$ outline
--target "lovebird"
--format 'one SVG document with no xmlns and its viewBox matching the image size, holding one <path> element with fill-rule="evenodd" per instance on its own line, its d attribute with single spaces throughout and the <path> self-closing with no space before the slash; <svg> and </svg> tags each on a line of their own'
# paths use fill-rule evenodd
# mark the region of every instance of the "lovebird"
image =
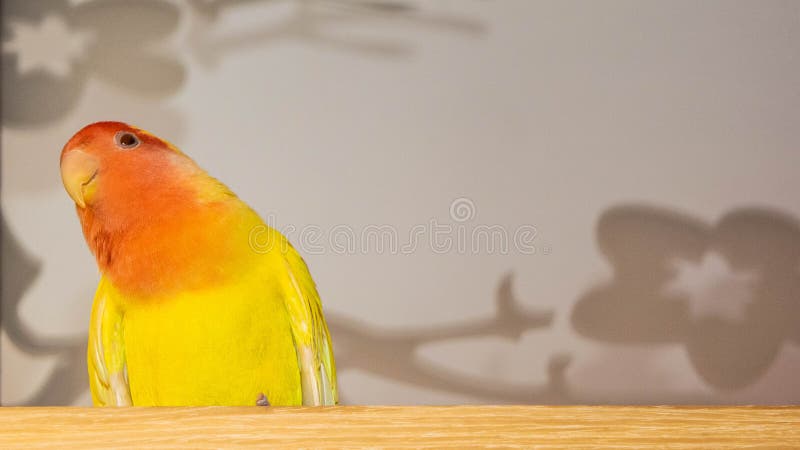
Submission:
<svg viewBox="0 0 800 450">
<path fill-rule="evenodd" d="M 269 226 L 233 192 L 169 142 L 143 130 L 120 122 L 98 122 L 82 128 L 64 145 L 60 159 L 61 181 L 75 205 L 86 242 L 97 262 L 101 276 L 92 305 L 87 358 L 92 397 L 94 405 L 177 406 L 224 405 L 335 405 L 338 401 L 335 365 L 330 336 L 323 314 L 320 298 L 305 262 L 284 236 Z"/>
</svg>

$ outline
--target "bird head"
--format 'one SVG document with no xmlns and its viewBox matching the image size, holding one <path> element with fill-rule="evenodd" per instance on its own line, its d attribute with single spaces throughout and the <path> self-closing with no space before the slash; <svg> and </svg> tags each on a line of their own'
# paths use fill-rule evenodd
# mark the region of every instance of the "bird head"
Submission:
<svg viewBox="0 0 800 450">
<path fill-rule="evenodd" d="M 68 194 L 79 208 L 90 207 L 101 199 L 113 199 L 115 193 L 124 190 L 125 196 L 146 194 L 143 190 L 152 190 L 173 177 L 176 169 L 195 165 L 173 145 L 139 128 L 120 122 L 99 122 L 87 126 L 76 133 L 65 145 L 61 153 L 60 164 L 62 181 Z"/>
</svg>

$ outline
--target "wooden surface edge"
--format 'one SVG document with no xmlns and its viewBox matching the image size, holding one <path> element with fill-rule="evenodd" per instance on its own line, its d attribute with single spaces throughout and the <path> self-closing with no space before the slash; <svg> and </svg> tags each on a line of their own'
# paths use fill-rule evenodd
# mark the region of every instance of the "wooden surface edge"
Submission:
<svg viewBox="0 0 800 450">
<path fill-rule="evenodd" d="M 497 446 L 511 448 L 593 447 L 598 448 L 729 448 L 733 447 L 800 448 L 800 406 L 794 406 L 438 406 L 340 406 L 311 408 L 218 407 L 120 408 L 36 407 L 0 407 L 0 448 L 244 448 L 356 448 L 360 447 L 407 448 L 456 448 Z"/>
</svg>

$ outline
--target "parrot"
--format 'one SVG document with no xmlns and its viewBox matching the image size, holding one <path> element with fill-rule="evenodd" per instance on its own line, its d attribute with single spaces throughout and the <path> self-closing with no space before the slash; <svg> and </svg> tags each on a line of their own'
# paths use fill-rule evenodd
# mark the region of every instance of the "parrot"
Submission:
<svg viewBox="0 0 800 450">
<path fill-rule="evenodd" d="M 305 262 L 285 236 L 263 222 L 259 215 L 225 185 L 214 178 L 174 145 L 144 130 L 125 123 L 108 121 L 88 124 L 66 142 L 60 156 L 60 172 L 64 188 L 74 204 L 84 237 L 98 267 L 100 278 L 92 304 L 88 335 L 87 362 L 92 401 L 95 406 L 257 406 L 336 405 L 338 401 L 335 364 L 330 336 L 317 289 Z"/>
</svg>

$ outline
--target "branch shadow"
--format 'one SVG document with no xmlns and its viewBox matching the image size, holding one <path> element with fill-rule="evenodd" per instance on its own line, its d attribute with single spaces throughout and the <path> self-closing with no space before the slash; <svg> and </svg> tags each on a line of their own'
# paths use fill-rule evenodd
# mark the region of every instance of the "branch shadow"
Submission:
<svg viewBox="0 0 800 450">
<path fill-rule="evenodd" d="M 413 330 L 387 332 L 339 315 L 327 314 L 336 352 L 337 369 L 341 372 L 351 369 L 360 369 L 388 379 L 446 392 L 464 394 L 495 403 L 569 403 L 570 397 L 564 375 L 571 359 L 565 354 L 551 355 L 548 366 L 548 382 L 540 385 L 500 383 L 494 380 L 471 376 L 416 358 L 416 350 L 426 343 L 470 337 L 500 336 L 512 340 L 519 339 L 526 330 L 551 326 L 553 318 L 553 312 L 531 312 L 521 309 L 511 290 L 511 275 L 501 281 L 497 294 L 497 314 L 493 317 L 457 324 Z M 27 285 L 19 282 L 4 283 L 3 300 L 3 327 L 13 343 L 26 353 L 33 355 L 59 355 L 59 362 L 39 389 L 20 405 L 70 405 L 87 391 L 88 385 L 85 363 L 85 338 L 78 342 L 40 339 L 18 318 L 18 305 Z M 24 251 L 4 228 L 3 261 L 15 261 L 15 269 L 4 272 L 4 277 L 32 281 L 38 272 L 40 264 Z M 342 403 L 346 403 L 347 392 L 342 392 Z"/>
<path fill-rule="evenodd" d="M 512 278 L 510 274 L 501 280 L 496 296 L 497 310 L 495 316 L 469 322 L 425 328 L 390 331 L 375 328 L 360 322 L 334 314 L 327 314 L 329 326 L 333 337 L 338 371 L 357 369 L 391 380 L 448 393 L 464 394 L 494 403 L 568 403 L 570 398 L 565 376 L 570 359 L 567 355 L 557 354 L 550 357 L 548 367 L 548 380 L 544 385 L 512 384 L 464 374 L 418 358 L 416 353 L 422 345 L 434 342 L 472 337 L 498 336 L 511 340 L 518 340 L 526 330 L 552 326 L 553 312 L 530 312 L 522 309 L 512 292 Z"/>
<path fill-rule="evenodd" d="M 373 0 L 296 0 L 291 3 L 295 7 L 279 21 L 268 26 L 261 26 L 228 36 L 212 37 L 207 32 L 208 27 L 225 12 L 237 7 L 271 0 L 218 0 L 214 1 L 190 0 L 196 18 L 189 37 L 192 53 L 206 66 L 216 65 L 220 59 L 232 51 L 255 45 L 261 46 L 285 40 L 294 40 L 319 47 L 380 57 L 404 57 L 413 53 L 413 46 L 400 40 L 363 36 L 347 36 L 334 32 L 338 28 L 340 32 L 344 27 L 376 22 L 428 30 L 452 32 L 472 36 L 482 36 L 485 32 L 485 27 L 481 21 L 462 16 L 426 12 L 405 1 Z M 285 5 L 285 2 L 274 1 L 270 3 Z"/>
<path fill-rule="evenodd" d="M 9 0 L 3 3 L 2 104 L 2 125 L 18 128 L 35 128 L 51 124 L 69 113 L 81 99 L 89 78 L 95 78 L 140 97 L 159 101 L 174 95 L 186 82 L 188 69 L 183 60 L 185 55 L 176 51 L 169 41 L 183 21 L 190 20 L 186 51 L 204 65 L 212 66 L 229 53 L 250 46 L 263 46 L 279 41 L 290 39 L 325 48 L 361 53 L 368 56 L 393 57 L 408 55 L 414 49 L 406 42 L 393 38 L 356 36 L 340 32 L 353 25 L 382 21 L 392 24 L 478 36 L 485 33 L 484 24 L 471 18 L 421 11 L 405 1 L 357 0 L 293 0 L 289 2 L 276 2 L 272 0 L 194 0 L 182 9 L 167 0 L 109 0 L 74 3 L 64 0 L 41 1 Z M 281 16 L 281 21 L 263 24 L 230 36 L 214 37 L 213 24 L 227 11 L 254 3 L 291 5 L 291 14 Z"/>
<path fill-rule="evenodd" d="M 613 267 L 613 279 L 586 292 L 575 305 L 571 318 L 575 330 L 585 337 L 612 344 L 684 345 L 695 372 L 708 384 L 716 389 L 731 390 L 743 388 L 757 381 L 770 366 L 784 343 L 800 343 L 800 228 L 796 218 L 775 210 L 759 208 L 744 208 L 731 211 L 713 225 L 671 210 L 641 205 L 627 205 L 608 209 L 597 222 L 597 238 L 600 249 Z M 691 261 L 697 265 L 708 252 L 720 254 L 733 270 L 755 274 L 751 296 L 740 319 L 693 314 L 691 308 L 692 297 L 666 289 L 677 274 L 676 261 Z M 713 302 L 726 302 L 732 299 L 717 295 Z"/>
</svg>

